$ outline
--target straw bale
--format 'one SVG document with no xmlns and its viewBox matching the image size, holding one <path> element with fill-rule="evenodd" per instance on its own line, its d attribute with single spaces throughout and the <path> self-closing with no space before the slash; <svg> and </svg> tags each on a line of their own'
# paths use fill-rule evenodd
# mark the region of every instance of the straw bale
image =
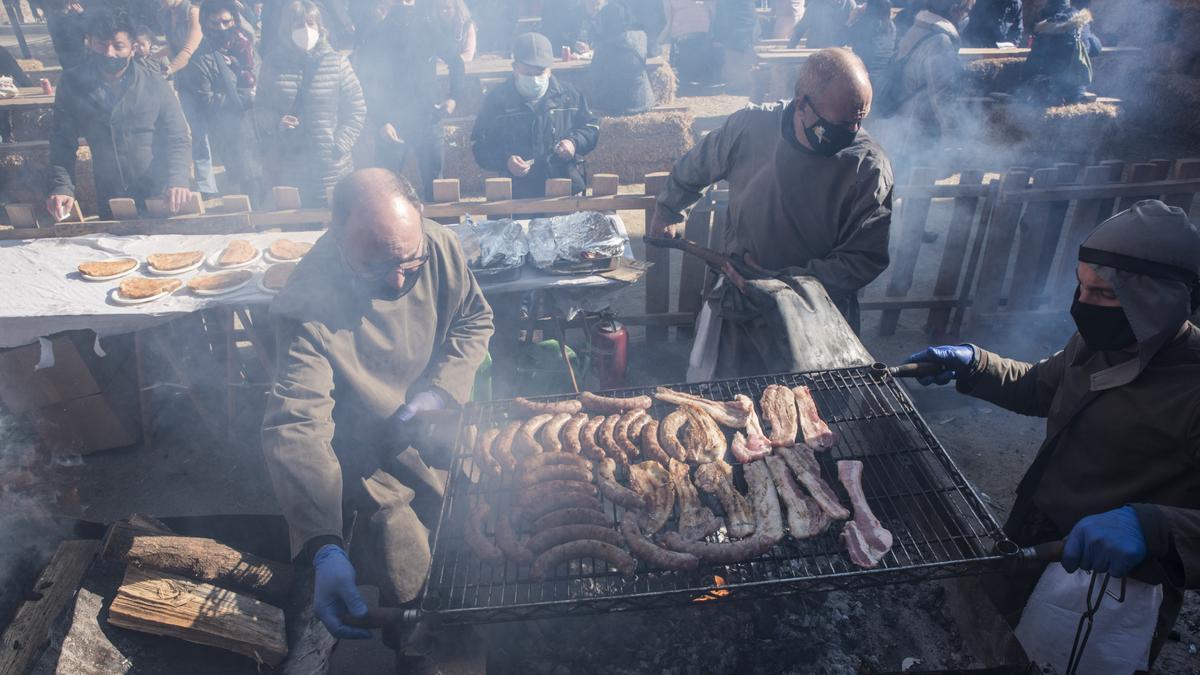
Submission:
<svg viewBox="0 0 1200 675">
<path fill-rule="evenodd" d="M 678 82 L 677 74 L 669 63 L 664 62 L 663 66 L 649 72 L 650 82 L 658 105 L 669 105 L 675 101 Z"/>
<path fill-rule="evenodd" d="M 1020 57 L 993 59 L 982 59 L 971 61 L 966 64 L 966 71 L 970 89 L 979 95 L 983 95 L 994 92 L 1011 92 L 1015 90 L 1020 80 L 1021 69 L 1025 59 Z"/>
<path fill-rule="evenodd" d="M 29 59 L 18 58 L 16 60 L 19 67 L 25 71 L 42 70 L 46 67 L 41 60 L 33 58 Z"/>
<path fill-rule="evenodd" d="M 45 218 L 48 224 L 49 216 L 40 208 L 35 208 L 46 200 L 50 183 L 49 154 L 48 144 L 18 146 L 0 145 L 0 202 L 33 204 L 39 219 Z M 95 186 L 92 170 L 90 149 L 85 146 L 77 150 L 76 175 L 76 197 L 84 214 L 95 214 L 97 205 Z"/>
<path fill-rule="evenodd" d="M 1042 107 L 1019 104 L 992 106 L 988 109 L 988 135 L 992 141 L 1018 147 L 1018 152 L 1035 156 L 1057 156 L 1060 161 L 1084 160 L 1093 152 L 1097 139 L 1114 137 L 1119 131 L 1119 123 L 1123 112 L 1120 106 L 1109 102 L 1096 101 L 1069 105 Z"/>
</svg>

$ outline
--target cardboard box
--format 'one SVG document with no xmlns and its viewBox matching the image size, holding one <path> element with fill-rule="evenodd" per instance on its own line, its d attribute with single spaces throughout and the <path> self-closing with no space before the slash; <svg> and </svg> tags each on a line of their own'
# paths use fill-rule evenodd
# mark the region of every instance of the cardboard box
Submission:
<svg viewBox="0 0 1200 675">
<path fill-rule="evenodd" d="M 8 411 L 14 414 L 20 414 L 55 403 L 97 394 L 101 389 L 76 345 L 68 334 L 51 339 L 56 365 L 40 370 L 35 369 L 41 355 L 40 342 L 0 352 L 0 400 Z"/>
<path fill-rule="evenodd" d="M 97 393 L 86 397 L 42 407 L 31 415 L 35 428 L 46 447 L 55 455 L 76 455 L 132 445 L 140 439 L 135 426 L 132 431 L 104 394 Z"/>
</svg>

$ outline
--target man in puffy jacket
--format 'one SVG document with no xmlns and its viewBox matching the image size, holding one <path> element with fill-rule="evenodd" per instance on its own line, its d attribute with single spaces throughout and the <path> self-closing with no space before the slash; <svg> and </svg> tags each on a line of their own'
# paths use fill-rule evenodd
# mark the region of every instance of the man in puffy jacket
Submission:
<svg viewBox="0 0 1200 675">
<path fill-rule="evenodd" d="M 87 29 L 88 54 L 80 65 L 65 71 L 57 91 L 53 110 L 54 122 L 50 143 L 51 186 L 46 208 L 59 220 L 69 215 L 75 203 L 75 163 L 79 137 L 85 137 L 91 151 L 100 215 L 110 219 L 109 198 L 133 197 L 142 209 L 145 198 L 162 197 L 171 213 L 180 210 L 189 198 L 190 135 L 178 101 L 168 82 L 140 61 L 133 59 L 132 48 L 135 32 L 127 15 L 101 12 L 94 15 Z"/>
<path fill-rule="evenodd" d="M 512 178 L 514 198 L 541 197 L 545 195 L 545 180 L 552 178 L 571 178 L 575 194 L 586 190 L 585 166 L 582 158 L 595 148 L 599 137 L 599 121 L 590 111 L 585 97 L 573 86 L 559 81 L 549 71 L 554 59 L 549 39 L 537 33 L 527 33 L 516 38 L 514 49 L 514 76 L 489 92 L 477 117 L 471 140 L 474 157 L 480 167 Z"/>
<path fill-rule="evenodd" d="M 1101 610 L 1110 626 L 1142 626 L 1140 641 L 1129 639 L 1118 656 L 1133 663 L 1083 665 L 1079 672 L 1127 672 L 1148 670 L 1180 611 L 1184 591 L 1200 587 L 1200 346 L 1200 329 L 1187 319 L 1200 305 L 1200 234 L 1181 209 L 1147 199 L 1101 224 L 1079 248 L 1078 287 L 1070 312 L 1078 329 L 1061 351 L 1033 364 L 1008 359 L 972 345 L 931 347 L 911 357 L 909 361 L 938 363 L 946 369 L 940 376 L 924 379 L 923 384 L 956 382 L 959 391 L 1025 415 L 1047 418 L 1046 438 L 1020 484 L 1004 531 L 1021 547 L 1065 539 L 1062 565 L 1067 573 L 1083 570 L 1141 582 L 1108 586 L 1130 594 L 1126 603 L 1106 602 Z M 993 595 L 1000 609 L 1014 622 L 1037 604 L 1030 598 L 1040 574 L 1020 574 L 1000 579 Z M 1070 645 L 1076 622 L 1059 616 L 1057 643 Z M 1035 653 L 1043 635 L 1028 637 L 1017 636 Z M 1119 616 L 1128 607 L 1142 607 L 1149 615 Z"/>
</svg>

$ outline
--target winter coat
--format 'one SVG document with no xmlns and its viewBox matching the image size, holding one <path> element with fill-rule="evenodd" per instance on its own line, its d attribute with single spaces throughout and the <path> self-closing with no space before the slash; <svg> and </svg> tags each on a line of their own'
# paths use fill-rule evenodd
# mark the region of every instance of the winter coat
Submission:
<svg viewBox="0 0 1200 675">
<path fill-rule="evenodd" d="M 789 43 L 789 47 L 796 47 L 802 38 L 806 38 L 805 48 L 822 48 L 842 46 L 847 43 L 848 34 L 847 23 L 855 5 L 854 0 L 817 0 L 808 3 L 803 16 L 796 25 Z"/>
<path fill-rule="evenodd" d="M 1034 27 L 1031 49 L 1022 71 L 1022 78 L 1031 95 L 1051 103 L 1078 102 L 1092 81 L 1091 57 L 1100 53 L 1100 43 L 1090 30 L 1092 16 L 1089 10 L 1068 10 L 1039 21 Z"/>
<path fill-rule="evenodd" d="M 995 48 L 999 42 L 1009 42 L 1019 45 L 1022 31 L 1022 0 L 980 0 L 975 4 L 970 13 L 968 23 L 962 34 L 964 46 L 978 48 Z"/>
<path fill-rule="evenodd" d="M 599 138 L 599 121 L 590 111 L 586 98 L 572 85 L 561 82 L 551 74 L 548 92 L 538 101 L 531 103 L 518 92 L 512 78 L 488 92 L 477 118 L 471 137 L 473 155 L 481 168 L 512 178 L 514 198 L 540 197 L 545 195 L 545 180 L 552 178 L 571 178 L 574 192 L 581 193 L 586 187 L 586 176 L 582 157 L 594 150 Z M 514 155 L 535 161 L 531 171 L 524 177 L 511 176 L 507 167 L 508 159 Z M 554 147 L 563 139 L 571 139 L 577 148 L 574 159 L 565 161 L 555 154 Z"/>
<path fill-rule="evenodd" d="M 897 118 L 912 120 L 922 135 L 934 139 L 944 137 L 954 127 L 956 100 L 961 91 L 964 70 L 958 54 L 960 39 L 957 29 L 950 20 L 923 9 L 917 14 L 912 27 L 901 40 L 894 57 L 894 63 L 903 63 L 899 73 L 890 76 L 902 78 L 897 98 L 899 103 Z"/>
<path fill-rule="evenodd" d="M 265 57 L 260 74 L 255 109 L 255 125 L 273 174 L 274 185 L 298 186 L 308 203 L 324 204 L 326 190 L 352 171 L 351 151 L 363 128 L 366 108 L 360 84 L 350 63 L 323 40 L 308 54 L 288 45 L 279 47 Z M 289 114 L 300 118 L 298 129 L 280 130 L 280 119 Z M 307 69 L 309 81 L 297 103 L 298 94 L 306 77 Z"/>
<path fill-rule="evenodd" d="M 65 72 L 56 92 L 53 110 L 53 127 L 50 142 L 51 194 L 74 196 L 76 151 L 79 137 L 85 138 L 92 154 L 92 165 L 101 215 L 109 218 L 108 200 L 115 197 L 133 197 L 139 200 L 158 195 L 167 187 L 188 187 L 190 183 L 191 147 L 189 132 L 178 100 L 169 83 L 139 60 L 134 59 L 117 85 L 118 94 L 107 93 L 93 64 L 89 60 Z"/>
<path fill-rule="evenodd" d="M 255 82 L 252 57 L 242 57 L 250 59 L 249 69 L 239 75 L 227 62 L 225 56 L 206 39 L 176 78 L 176 86 L 181 102 L 186 102 L 187 108 L 204 117 L 203 126 L 234 181 L 240 184 L 238 189 L 247 190 L 251 187 L 245 182 L 259 175 L 258 159 L 259 151 L 251 109 L 254 102 L 253 90 L 245 85 Z"/>
<path fill-rule="evenodd" d="M 647 111 L 655 105 L 655 97 L 646 69 L 647 46 L 645 33 L 639 30 L 622 32 L 614 38 L 601 41 L 595 46 L 595 54 L 589 70 L 591 78 L 590 98 L 597 103 L 597 109 L 603 113 L 613 115 L 630 115 Z"/>
<path fill-rule="evenodd" d="M 846 28 L 846 42 L 863 61 L 873 81 L 877 82 L 886 72 L 895 50 L 896 36 L 896 28 L 890 17 L 882 20 L 864 16 Z"/>
<path fill-rule="evenodd" d="M 716 0 L 712 31 L 713 40 L 725 48 L 739 52 L 752 52 L 757 25 L 757 13 L 755 0 Z"/>
<path fill-rule="evenodd" d="M 589 15 L 584 7 L 583 0 L 555 0 L 549 3 L 543 3 L 542 20 L 538 31 L 550 40 L 557 55 L 565 45 L 575 51 L 575 45 L 578 41 L 593 47 L 599 32 L 597 16 Z"/>
</svg>

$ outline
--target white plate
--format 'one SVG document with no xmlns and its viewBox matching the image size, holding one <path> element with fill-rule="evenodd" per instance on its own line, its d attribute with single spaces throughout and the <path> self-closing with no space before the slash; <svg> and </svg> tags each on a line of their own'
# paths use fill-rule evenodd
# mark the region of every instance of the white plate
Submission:
<svg viewBox="0 0 1200 675">
<path fill-rule="evenodd" d="M 206 262 L 207 266 L 212 269 L 222 271 L 238 269 L 253 265 L 262 259 L 263 253 L 261 249 L 256 249 L 256 254 L 249 260 L 243 263 L 231 265 L 221 265 L 218 261 L 220 257 L 224 252 L 226 248 L 222 248 L 209 256 Z"/>
<path fill-rule="evenodd" d="M 156 301 L 171 294 L 174 291 L 163 291 L 158 294 L 146 298 L 136 299 L 127 299 L 120 296 L 119 291 L 119 287 L 115 287 L 109 290 L 108 297 L 109 301 L 116 305 L 127 306 L 141 305 Z"/>
<path fill-rule="evenodd" d="M 263 256 L 266 261 L 275 264 L 293 262 L 299 262 L 304 256 L 296 258 L 288 259 L 281 259 L 277 258 L 271 254 L 268 249 Z"/>
<path fill-rule="evenodd" d="M 166 271 L 157 270 L 148 263 L 146 264 L 147 272 L 153 276 L 179 276 L 196 270 L 204 264 L 204 258 L 202 257 L 197 262 L 184 268 Z"/>
<path fill-rule="evenodd" d="M 268 294 L 273 295 L 277 294 L 281 289 L 278 290 L 267 287 L 264 282 L 265 280 L 265 276 L 261 275 L 256 279 L 256 284 L 259 290 L 263 292 Z"/>
<path fill-rule="evenodd" d="M 92 276 L 79 272 L 81 278 L 87 281 L 97 282 L 114 280 L 128 275 L 137 270 L 140 265 L 140 262 L 128 270 L 113 275 L 103 276 Z M 118 257 L 116 258 L 111 258 L 86 261 L 87 262 L 107 262 L 121 260 L 132 260 L 136 263 L 138 262 L 136 258 L 128 257 Z"/>
<path fill-rule="evenodd" d="M 205 297 L 212 297 L 226 295 L 237 291 L 243 288 L 255 278 L 253 276 L 236 285 L 217 289 L 211 289 L 199 290 L 188 287 L 189 291 L 198 296 Z"/>
</svg>

